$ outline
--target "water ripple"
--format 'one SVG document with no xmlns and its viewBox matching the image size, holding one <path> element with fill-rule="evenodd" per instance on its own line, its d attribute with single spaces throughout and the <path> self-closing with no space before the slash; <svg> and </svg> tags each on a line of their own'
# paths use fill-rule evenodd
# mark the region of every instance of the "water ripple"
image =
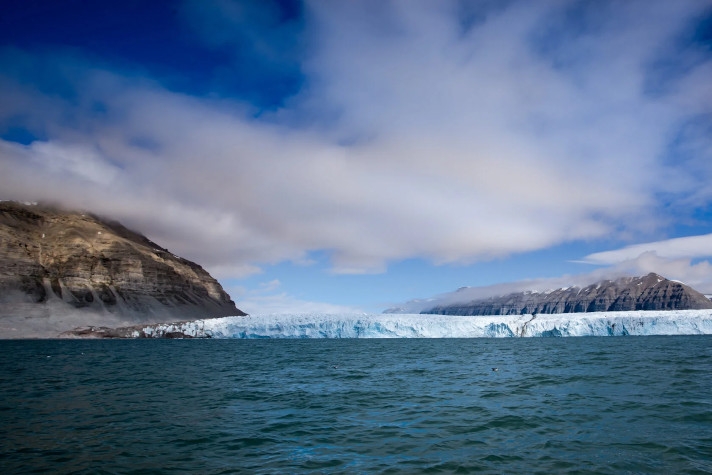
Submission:
<svg viewBox="0 0 712 475">
<path fill-rule="evenodd" d="M 712 337 L 681 337 L 587 338 L 552 340 L 342 340 L 63 341 L 4 342 L 0 348 L 0 425 L 4 439 L 0 447 L 1 473 L 451 473 L 553 473 L 706 473 L 712 470 Z"/>
</svg>

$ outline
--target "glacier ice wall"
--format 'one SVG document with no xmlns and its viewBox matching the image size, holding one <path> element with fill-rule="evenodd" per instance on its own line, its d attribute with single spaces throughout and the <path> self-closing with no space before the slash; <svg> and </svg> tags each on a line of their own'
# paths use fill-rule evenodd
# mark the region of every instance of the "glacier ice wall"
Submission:
<svg viewBox="0 0 712 475">
<path fill-rule="evenodd" d="M 502 316 L 454 316 L 407 314 L 310 314 L 288 315 L 257 315 L 242 317 L 226 317 L 171 324 L 156 324 L 136 330 L 135 335 L 139 337 L 141 330 L 145 336 L 160 337 L 170 334 L 180 334 L 190 337 L 235 338 L 474 338 L 599 336 L 712 334 L 712 310 L 681 310 L 677 311 L 644 311 Z"/>
</svg>

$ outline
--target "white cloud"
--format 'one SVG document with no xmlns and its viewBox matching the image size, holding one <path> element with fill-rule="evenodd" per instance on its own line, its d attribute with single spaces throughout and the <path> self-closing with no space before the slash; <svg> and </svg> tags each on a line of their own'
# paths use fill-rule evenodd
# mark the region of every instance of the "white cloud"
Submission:
<svg viewBox="0 0 712 475">
<path fill-rule="evenodd" d="M 240 309 L 249 314 L 309 314 L 313 313 L 322 314 L 363 313 L 361 309 L 352 307 L 321 302 L 315 302 L 296 298 L 286 293 L 253 297 L 246 296 L 239 299 L 238 306 Z"/>
<path fill-rule="evenodd" d="M 646 243 L 631 245 L 620 249 L 595 253 L 589 255 L 584 258 L 583 262 L 595 264 L 611 265 L 635 259 L 644 254 L 654 254 L 661 258 L 671 259 L 690 258 L 699 258 L 712 257 L 712 234 L 691 236 Z"/>
<path fill-rule="evenodd" d="M 76 179 L 83 180 L 92 185 L 107 186 L 111 184 L 118 174 L 119 170 L 106 161 L 97 151 L 82 145 L 65 145 L 61 143 L 35 141 L 29 148 L 30 165 L 34 168 L 46 169 L 50 174 L 60 177 L 65 176 Z"/>
<path fill-rule="evenodd" d="M 583 258 L 581 262 L 609 266 L 606 268 L 620 272 L 637 275 L 656 272 L 668 278 L 682 281 L 703 292 L 712 294 L 712 265 L 709 260 L 712 256 L 712 234 L 705 234 L 632 245 L 619 249 L 591 254 Z"/>
<path fill-rule="evenodd" d="M 358 313 L 363 310 L 354 307 L 304 300 L 296 297 L 286 292 L 279 291 L 282 284 L 277 280 L 262 283 L 257 289 L 248 289 L 238 286 L 226 289 L 230 295 L 237 299 L 237 307 L 249 314 L 292 314 L 325 313 L 329 314 L 340 313 Z"/>
<path fill-rule="evenodd" d="M 80 61 L 70 80 L 78 90 L 78 100 L 67 103 L 3 78 L 1 120 L 23 112 L 45 128 L 48 138 L 26 147 L 0 142 L 0 198 L 51 199 L 109 214 L 174 251 L 227 278 L 259 272 L 259 264 L 306 260 L 310 251 L 329 251 L 336 273 L 382 272 L 390 261 L 420 256 L 438 262 L 469 262 L 549 247 L 558 243 L 652 230 L 667 217 L 659 215 L 659 196 L 664 193 L 673 208 L 710 199 L 710 192 L 688 193 L 700 176 L 712 176 L 712 161 L 696 161 L 694 171 L 664 160 L 670 142 L 689 115 L 712 113 L 712 102 L 702 78 L 709 65 L 698 61 L 663 96 L 645 93 L 646 71 L 663 45 L 673 42 L 706 5 L 702 2 L 660 2 L 612 3 L 588 30 L 577 33 L 558 23 L 564 3 L 516 2 L 487 13 L 468 31 L 451 3 L 435 2 L 373 3 L 309 2 L 305 35 L 313 46 L 304 52 L 305 89 L 281 110 L 255 118 L 247 105 L 169 92 L 157 84 L 91 68 Z M 710 143 L 695 135 L 689 145 L 698 153 L 709 154 Z M 98 117 L 91 107 L 102 103 L 105 113 Z"/>
</svg>

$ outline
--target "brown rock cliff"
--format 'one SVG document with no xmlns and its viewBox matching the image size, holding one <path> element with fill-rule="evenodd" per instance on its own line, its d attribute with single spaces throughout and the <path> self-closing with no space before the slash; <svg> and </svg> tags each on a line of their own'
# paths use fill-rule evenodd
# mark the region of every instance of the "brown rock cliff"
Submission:
<svg viewBox="0 0 712 475">
<path fill-rule="evenodd" d="M 103 325 L 110 326 L 171 321 L 232 315 L 243 315 L 217 281 L 197 264 L 174 255 L 145 237 L 119 224 L 88 213 L 64 210 L 52 206 L 23 204 L 6 201 L 0 203 L 0 338 L 32 336 L 53 336 L 60 332 L 82 325 Z"/>
</svg>

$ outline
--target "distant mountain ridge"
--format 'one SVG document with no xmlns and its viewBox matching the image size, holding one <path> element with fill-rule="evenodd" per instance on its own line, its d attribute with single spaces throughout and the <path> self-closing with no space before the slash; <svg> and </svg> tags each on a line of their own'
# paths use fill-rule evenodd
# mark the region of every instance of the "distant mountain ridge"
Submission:
<svg viewBox="0 0 712 475">
<path fill-rule="evenodd" d="M 614 280 L 606 280 L 584 287 L 573 287 L 544 292 L 516 292 L 505 295 L 478 299 L 467 302 L 436 305 L 419 313 L 434 314 L 472 316 L 497 315 L 539 314 L 645 310 L 677 310 L 712 309 L 712 302 L 702 294 L 680 282 L 669 280 L 655 273 L 651 273 L 642 277 L 625 277 Z"/>
<path fill-rule="evenodd" d="M 0 338 L 35 337 L 52 337 L 63 331 L 82 326 L 121 326 L 214 317 L 246 315 L 235 304 L 217 281 L 198 264 L 174 255 L 142 235 L 128 229 L 119 223 L 85 212 L 61 209 L 53 206 L 1 201 L 0 206 Z"/>
</svg>

